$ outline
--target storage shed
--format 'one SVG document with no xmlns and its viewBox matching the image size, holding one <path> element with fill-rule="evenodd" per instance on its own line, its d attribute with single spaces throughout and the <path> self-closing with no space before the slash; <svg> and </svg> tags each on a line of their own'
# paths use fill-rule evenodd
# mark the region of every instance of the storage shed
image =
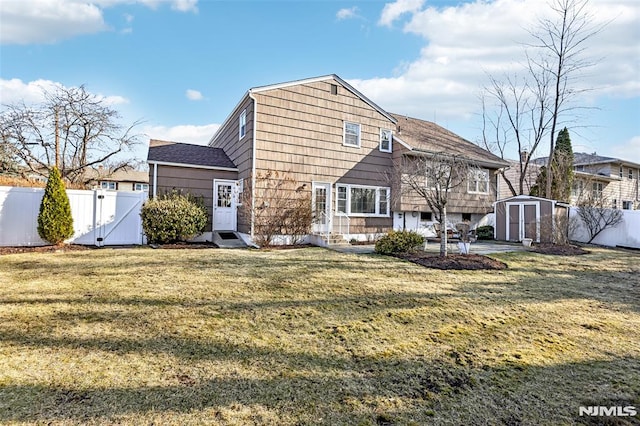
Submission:
<svg viewBox="0 0 640 426">
<path fill-rule="evenodd" d="M 520 195 L 500 200 L 494 203 L 495 221 L 494 236 L 496 240 L 519 242 L 526 238 L 530 238 L 533 242 L 553 242 L 553 236 L 558 226 L 566 226 L 566 220 L 558 220 L 558 218 L 566 218 L 568 213 L 568 204 L 548 199 L 526 195 Z M 567 232 L 563 228 L 560 232 Z"/>
</svg>

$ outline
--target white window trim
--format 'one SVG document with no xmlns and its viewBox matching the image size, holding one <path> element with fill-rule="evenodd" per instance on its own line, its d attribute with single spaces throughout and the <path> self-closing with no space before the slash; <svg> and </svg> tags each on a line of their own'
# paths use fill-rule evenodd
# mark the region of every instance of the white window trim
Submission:
<svg viewBox="0 0 640 426">
<path fill-rule="evenodd" d="M 134 183 L 133 186 L 134 191 L 147 191 L 149 190 L 149 186 L 148 184 L 140 183 Z M 136 189 L 139 185 L 141 188 L 142 189 Z"/>
<path fill-rule="evenodd" d="M 360 148 L 361 146 L 361 124 L 353 122 L 348 121 L 344 121 L 343 128 L 343 146 L 345 146 L 355 148 Z M 357 135 L 357 144 L 355 145 L 346 143 L 347 137 L 347 124 L 349 124 L 357 126 L 358 130 Z"/>
<path fill-rule="evenodd" d="M 100 184 L 101 189 L 108 190 L 117 190 L 117 183 L 114 181 L 101 181 Z M 110 187 L 113 186 L 113 188 Z"/>
<path fill-rule="evenodd" d="M 239 118 L 238 122 L 239 128 L 239 140 L 241 140 L 246 134 L 246 122 L 247 112 L 245 108 L 240 115 Z"/>
<path fill-rule="evenodd" d="M 382 152 L 392 153 L 392 148 L 393 134 L 392 130 L 381 128 L 380 131 L 380 139 L 379 150 Z M 388 149 L 383 149 L 382 145 L 383 141 L 383 137 L 385 132 L 389 132 L 389 145 Z"/>
<path fill-rule="evenodd" d="M 336 184 L 336 203 L 335 207 L 336 215 L 354 217 L 390 217 L 390 209 L 391 191 L 390 187 L 383 187 L 363 185 L 340 184 Z M 375 189 L 376 197 L 375 203 L 376 213 L 351 213 L 351 188 L 371 189 Z M 340 212 L 338 209 L 338 188 L 345 187 L 346 189 L 346 212 Z M 386 190 L 386 212 L 381 213 L 379 212 L 380 202 L 380 190 Z"/>
<path fill-rule="evenodd" d="M 490 174 L 488 169 L 479 169 L 481 170 L 476 170 L 472 172 L 476 174 L 479 172 L 487 173 L 486 174 L 487 177 L 485 181 L 487 185 L 486 186 L 486 191 L 481 191 L 477 190 L 477 185 L 478 179 L 471 179 L 471 177 L 468 177 L 467 186 L 467 192 L 470 194 L 489 194 L 490 192 Z M 476 190 L 470 190 L 469 186 L 471 182 L 476 182 Z"/>
</svg>

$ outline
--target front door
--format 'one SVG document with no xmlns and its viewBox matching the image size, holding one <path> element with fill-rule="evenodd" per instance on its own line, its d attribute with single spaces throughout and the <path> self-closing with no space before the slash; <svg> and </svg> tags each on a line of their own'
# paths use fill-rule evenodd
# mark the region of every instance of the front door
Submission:
<svg viewBox="0 0 640 426">
<path fill-rule="evenodd" d="M 312 202 L 313 224 L 313 233 L 326 233 L 330 231 L 331 208 L 331 183 L 313 182 L 312 185 Z"/>
<path fill-rule="evenodd" d="M 230 231 L 235 231 L 237 224 L 237 181 L 229 180 L 220 180 L 216 179 L 214 182 L 213 207 L 213 231 L 223 230 Z"/>
</svg>

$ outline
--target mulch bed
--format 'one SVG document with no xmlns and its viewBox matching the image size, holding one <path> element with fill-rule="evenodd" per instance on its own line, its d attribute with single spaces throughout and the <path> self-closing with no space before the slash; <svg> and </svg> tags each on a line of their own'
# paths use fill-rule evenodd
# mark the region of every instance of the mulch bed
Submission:
<svg viewBox="0 0 640 426">
<path fill-rule="evenodd" d="M 61 252 L 76 251 L 89 250 L 97 247 L 92 246 L 88 246 L 72 244 L 65 244 L 63 245 L 32 246 L 22 247 L 0 247 L 0 255 L 14 254 L 23 253 L 50 253 Z"/>
<path fill-rule="evenodd" d="M 433 254 L 419 253 L 408 253 L 395 255 L 396 257 L 430 268 L 445 270 L 501 270 L 507 268 L 506 264 L 497 260 L 484 256 L 476 254 L 470 254 L 466 255 L 458 254 L 450 254 L 445 257 Z"/>
<path fill-rule="evenodd" d="M 554 255 L 567 256 L 582 255 L 590 253 L 590 252 L 580 247 L 573 245 L 566 245 L 544 244 L 537 244 L 532 247 L 532 251 L 542 254 Z"/>
</svg>

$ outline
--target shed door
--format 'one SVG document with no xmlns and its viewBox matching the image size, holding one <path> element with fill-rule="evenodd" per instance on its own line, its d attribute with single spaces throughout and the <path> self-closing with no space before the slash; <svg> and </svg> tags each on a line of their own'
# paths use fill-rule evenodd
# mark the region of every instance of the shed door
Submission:
<svg viewBox="0 0 640 426">
<path fill-rule="evenodd" d="M 538 222 L 536 207 L 536 205 L 526 204 L 522 206 L 524 209 L 524 238 L 530 238 L 534 241 L 540 241 L 537 234 Z"/>
<path fill-rule="evenodd" d="M 507 217 L 508 228 L 507 239 L 510 241 L 520 241 L 520 205 L 516 204 L 507 204 L 507 211 L 508 219 Z"/>
</svg>

